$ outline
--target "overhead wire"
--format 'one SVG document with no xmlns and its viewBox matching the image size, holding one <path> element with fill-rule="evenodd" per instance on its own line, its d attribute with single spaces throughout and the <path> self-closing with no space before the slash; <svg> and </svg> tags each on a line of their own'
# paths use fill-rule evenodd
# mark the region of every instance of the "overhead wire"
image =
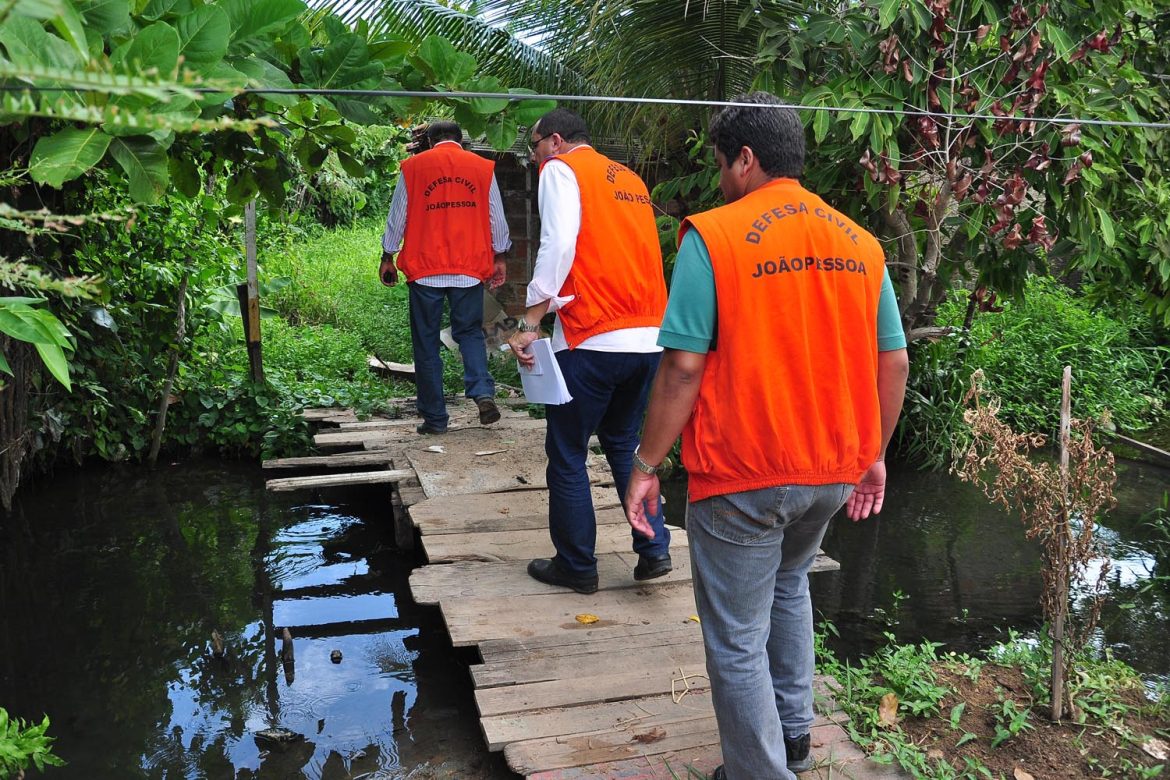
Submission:
<svg viewBox="0 0 1170 780">
<path fill-rule="evenodd" d="M 881 108 L 824 104 L 814 105 L 787 103 L 763 104 L 731 100 L 711 100 L 676 98 L 633 97 L 605 95 L 569 95 L 525 93 L 364 89 L 302 88 L 236 88 L 182 87 L 181 92 L 204 94 L 232 94 L 329 96 L 381 98 L 464 99 L 540 100 L 572 103 L 587 102 L 708 107 L 786 108 L 799 111 L 822 111 L 838 113 L 955 120 L 1026 122 L 1056 125 L 1076 125 L 1163 130 L 1170 130 L 1170 122 L 1156 122 L 1069 117 L 1055 117 L 1003 114 L 961 113 L 904 108 Z M 92 86 L 21 86 L 9 84 L 0 86 L 0 92 L 108 92 L 107 88 Z M 133 87 L 119 87 L 113 91 L 124 91 Z"/>
</svg>

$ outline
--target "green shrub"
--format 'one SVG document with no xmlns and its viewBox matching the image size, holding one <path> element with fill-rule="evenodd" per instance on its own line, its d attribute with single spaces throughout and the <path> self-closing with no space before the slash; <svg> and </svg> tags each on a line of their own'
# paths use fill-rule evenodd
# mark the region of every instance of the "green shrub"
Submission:
<svg viewBox="0 0 1170 780">
<path fill-rule="evenodd" d="M 1052 279 L 1036 277 L 1029 281 L 1024 300 L 1005 302 L 1003 312 L 977 315 L 969 333 L 958 332 L 937 342 L 912 345 L 911 374 L 899 436 L 899 452 L 920 464 L 938 468 L 946 463 L 954 445 L 961 443 L 963 397 L 974 369 L 984 369 L 987 390 L 1004 402 L 1000 417 L 1016 430 L 1053 434 L 1059 423 L 1062 366 L 1073 366 L 1072 412 L 1075 417 L 1097 418 L 1107 413 L 1117 427 L 1131 431 L 1143 431 L 1165 414 L 1170 348 L 1152 342 L 1149 319 L 1137 306 L 1100 309 Z M 939 324 L 961 327 L 967 309 L 967 293 L 955 290 L 939 310 Z"/>
<path fill-rule="evenodd" d="M 21 777 L 24 770 L 33 765 L 37 770 L 44 771 L 45 766 L 63 766 L 64 762 L 52 753 L 51 746 L 54 739 L 46 735 L 50 722 L 46 715 L 40 724 L 27 723 L 20 718 L 10 719 L 5 709 L 0 707 L 0 774 L 4 777 Z"/>
</svg>

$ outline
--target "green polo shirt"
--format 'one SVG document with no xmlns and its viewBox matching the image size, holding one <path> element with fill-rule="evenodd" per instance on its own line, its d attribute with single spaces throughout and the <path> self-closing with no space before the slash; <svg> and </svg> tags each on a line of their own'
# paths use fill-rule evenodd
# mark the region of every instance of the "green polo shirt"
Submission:
<svg viewBox="0 0 1170 780">
<path fill-rule="evenodd" d="M 658 343 L 662 347 L 703 354 L 708 352 L 716 331 L 717 317 L 716 291 L 713 269 L 709 253 L 698 231 L 691 228 L 685 235 L 676 257 L 667 308 L 661 325 Z M 879 351 L 891 351 L 906 348 L 906 341 L 891 280 L 886 268 L 879 303 L 877 330 Z"/>
</svg>

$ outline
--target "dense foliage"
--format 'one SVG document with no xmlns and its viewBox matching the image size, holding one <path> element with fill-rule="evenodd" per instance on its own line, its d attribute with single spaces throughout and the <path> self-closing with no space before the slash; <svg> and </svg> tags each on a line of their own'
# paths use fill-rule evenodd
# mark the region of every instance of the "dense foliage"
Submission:
<svg viewBox="0 0 1170 780">
<path fill-rule="evenodd" d="M 962 328 L 971 304 L 969 294 L 953 292 L 939 308 L 939 323 L 954 329 L 954 333 L 933 343 L 922 342 L 914 347 L 905 411 L 898 435 L 898 452 L 923 465 L 942 466 L 963 439 L 963 402 L 973 371 L 983 369 L 987 390 L 1002 400 L 1001 418 L 1014 429 L 1053 435 L 1059 424 L 1061 374 L 1064 365 L 1073 366 L 1072 415 L 1081 418 L 1108 418 L 1112 426 L 1131 432 L 1143 431 L 1167 413 L 1166 400 L 1170 395 L 1170 348 L 1141 308 L 1133 303 L 1104 307 L 1047 278 L 1032 277 L 1022 298 L 1003 302 L 1002 311 L 983 312 L 974 318 L 968 331 Z"/>
</svg>

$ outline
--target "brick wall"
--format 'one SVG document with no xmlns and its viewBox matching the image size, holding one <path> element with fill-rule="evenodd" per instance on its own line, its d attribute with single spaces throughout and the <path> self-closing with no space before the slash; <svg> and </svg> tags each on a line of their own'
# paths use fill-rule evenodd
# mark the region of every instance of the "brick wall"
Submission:
<svg viewBox="0 0 1170 780">
<path fill-rule="evenodd" d="M 512 241 L 512 249 L 508 257 L 507 280 L 502 288 L 496 291 L 495 296 L 506 312 L 511 315 L 516 315 L 524 311 L 526 286 L 531 277 L 540 232 L 536 194 L 536 174 L 535 167 L 513 154 L 508 152 L 501 154 L 484 154 L 496 162 L 496 178 L 500 189 Z"/>
</svg>

